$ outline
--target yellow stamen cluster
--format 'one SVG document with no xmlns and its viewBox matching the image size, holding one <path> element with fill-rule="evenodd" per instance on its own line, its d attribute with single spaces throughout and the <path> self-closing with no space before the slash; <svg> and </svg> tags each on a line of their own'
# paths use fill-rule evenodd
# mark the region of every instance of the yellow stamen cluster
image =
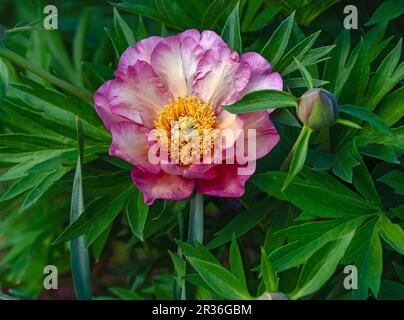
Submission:
<svg viewBox="0 0 404 320">
<path fill-rule="evenodd" d="M 168 139 L 165 139 L 168 153 L 172 160 L 177 160 L 180 165 L 189 165 L 196 157 L 199 159 L 206 153 L 210 151 L 214 143 L 214 128 L 216 124 L 216 117 L 211 103 L 204 103 L 191 95 L 190 97 L 179 97 L 169 100 L 168 105 L 164 106 L 158 115 L 154 123 L 156 128 L 165 132 Z M 192 145 L 192 141 L 198 142 L 199 146 Z M 173 149 L 177 150 L 177 156 L 173 153 Z M 158 142 L 162 143 L 162 139 Z"/>
</svg>

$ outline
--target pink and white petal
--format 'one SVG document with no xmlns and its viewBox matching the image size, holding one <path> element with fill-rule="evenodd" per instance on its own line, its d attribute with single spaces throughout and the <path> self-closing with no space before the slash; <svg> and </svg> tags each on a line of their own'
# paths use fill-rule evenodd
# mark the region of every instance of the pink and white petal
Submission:
<svg viewBox="0 0 404 320">
<path fill-rule="evenodd" d="M 192 92 L 197 97 L 203 101 L 208 101 L 215 106 L 219 106 L 223 104 L 230 104 L 236 102 L 240 97 L 240 92 L 244 89 L 248 82 L 250 77 L 250 67 L 248 63 L 240 58 L 238 54 L 225 46 L 214 47 L 207 51 L 201 59 L 198 64 L 194 79 Z"/>
<path fill-rule="evenodd" d="M 158 113 L 168 101 L 171 96 L 168 91 L 152 68 L 151 65 L 143 61 L 137 61 L 134 66 L 128 66 L 127 74 L 123 79 L 119 79 L 112 83 L 111 88 L 111 109 L 113 113 L 131 120 L 148 128 L 153 128 L 155 119 Z"/>
<path fill-rule="evenodd" d="M 245 190 L 244 186 L 246 182 L 251 176 L 255 170 L 255 166 L 250 170 L 248 175 L 243 174 L 239 174 L 239 170 L 237 170 L 241 167 L 237 164 L 223 164 L 215 167 L 217 175 L 214 179 L 210 180 L 196 180 L 196 187 L 199 193 L 221 197 L 240 197 L 244 194 Z"/>
<path fill-rule="evenodd" d="M 118 64 L 118 73 L 126 74 L 128 66 L 134 66 L 135 63 L 140 60 L 150 63 L 151 55 L 154 49 L 164 38 L 157 36 L 152 36 L 148 38 L 140 41 L 136 45 L 128 47 L 122 54 Z"/>
<path fill-rule="evenodd" d="M 112 156 L 118 157 L 123 159 L 147 172 L 155 174 L 160 171 L 159 165 L 151 164 L 148 159 L 148 155 L 149 147 L 147 141 L 147 129 L 134 123 L 124 122 L 120 122 L 111 126 L 112 139 L 112 143 L 109 150 L 109 154 Z"/>
<path fill-rule="evenodd" d="M 235 143 L 239 135 L 241 134 L 240 129 L 243 129 L 244 126 L 242 118 L 238 115 L 233 114 L 223 109 L 219 113 L 216 118 L 217 122 L 216 130 L 217 128 L 220 132 L 220 137 L 222 140 L 222 148 L 223 150 L 231 148 Z"/>
<path fill-rule="evenodd" d="M 194 76 L 199 62 L 203 56 L 206 51 L 200 46 L 198 41 L 191 37 L 186 37 L 182 39 L 181 46 L 182 62 L 183 70 L 187 87 L 187 95 L 191 95 Z"/>
<path fill-rule="evenodd" d="M 134 183 L 144 195 L 144 200 L 146 204 L 151 205 L 156 199 L 175 200 L 180 200 L 185 199 L 191 196 L 195 187 L 195 181 L 192 179 L 187 179 L 177 175 L 171 175 L 161 171 L 155 175 L 145 172 L 135 167 L 133 167 L 131 171 L 131 176 Z"/>
<path fill-rule="evenodd" d="M 212 31 L 208 30 L 204 30 L 201 34 L 200 39 L 200 44 L 203 48 L 206 51 L 214 47 L 219 47 L 226 46 L 227 48 L 227 45 L 218 34 Z"/>
<path fill-rule="evenodd" d="M 166 163 L 161 164 L 161 169 L 168 174 L 179 175 L 185 178 L 192 179 L 205 179 L 207 180 L 212 179 L 216 176 L 216 172 L 214 168 L 216 166 L 213 164 L 192 164 L 188 166 L 180 166 L 176 164 Z"/>
<path fill-rule="evenodd" d="M 187 37 L 191 37 L 192 38 L 198 42 L 199 42 L 201 38 L 201 34 L 198 30 L 194 29 L 189 29 L 177 35 L 182 39 L 183 39 Z"/>
<path fill-rule="evenodd" d="M 248 160 L 254 160 L 262 158 L 272 150 L 280 140 L 280 136 L 269 117 L 268 113 L 265 111 L 258 112 L 244 113 L 239 115 L 243 121 L 244 129 L 244 154 L 248 156 Z M 249 143 L 248 138 L 248 130 L 255 130 L 255 137 L 256 150 L 255 154 L 254 154 L 248 155 L 248 150 Z"/>
<path fill-rule="evenodd" d="M 272 72 L 272 68 L 269 62 L 257 53 L 253 52 L 248 52 L 243 54 L 241 58 L 247 62 L 250 66 L 251 70 L 251 74 L 249 82 L 242 92 L 242 95 L 255 91 L 272 89 L 283 91 L 283 81 L 279 74 L 275 72 Z"/>
<path fill-rule="evenodd" d="M 96 112 L 97 112 L 104 124 L 107 129 L 110 130 L 112 125 L 116 123 L 121 121 L 125 121 L 126 119 L 120 116 L 113 114 L 110 107 L 110 89 L 111 85 L 114 80 L 109 80 L 102 85 L 94 94 L 94 103 Z"/>
<path fill-rule="evenodd" d="M 157 45 L 152 54 L 151 59 L 151 63 L 155 71 L 161 79 L 164 84 L 172 94 L 175 97 L 187 96 L 187 85 L 183 67 L 181 44 L 181 38 L 173 36 L 175 37 L 168 37 Z"/>
</svg>

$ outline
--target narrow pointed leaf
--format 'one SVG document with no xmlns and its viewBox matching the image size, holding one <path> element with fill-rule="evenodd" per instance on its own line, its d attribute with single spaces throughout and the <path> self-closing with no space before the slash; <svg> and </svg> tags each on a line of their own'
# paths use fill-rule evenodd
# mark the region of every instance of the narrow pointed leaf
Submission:
<svg viewBox="0 0 404 320">
<path fill-rule="evenodd" d="M 266 292 L 276 292 L 278 289 L 278 279 L 275 271 L 270 261 L 263 248 L 261 248 L 261 266 L 260 270 L 261 274 L 266 290 Z"/>
<path fill-rule="evenodd" d="M 275 108 L 296 107 L 298 103 L 296 98 L 292 95 L 288 93 L 283 91 L 273 90 L 262 90 L 253 92 L 246 95 L 239 101 L 231 105 L 223 106 L 223 108 L 232 113 L 237 113 L 252 112 L 261 110 L 265 110 Z"/>
<path fill-rule="evenodd" d="M 231 49 L 236 51 L 241 54 L 242 50 L 242 43 L 240 31 L 240 26 L 239 7 L 239 3 L 238 1 L 235 7 L 227 19 L 224 27 L 222 31 L 221 36 Z"/>
<path fill-rule="evenodd" d="M 70 258 L 72 271 L 73 284 L 77 298 L 81 300 L 88 300 L 92 298 L 91 281 L 91 272 L 88 251 L 85 246 L 85 240 L 84 236 L 78 237 L 80 238 L 75 239 L 70 242 L 71 254 Z M 70 223 L 72 223 L 78 219 L 84 212 L 83 188 L 82 179 L 83 142 L 83 136 L 81 123 L 78 117 L 77 120 L 77 132 L 79 153 L 72 190 L 70 217 Z"/>
</svg>

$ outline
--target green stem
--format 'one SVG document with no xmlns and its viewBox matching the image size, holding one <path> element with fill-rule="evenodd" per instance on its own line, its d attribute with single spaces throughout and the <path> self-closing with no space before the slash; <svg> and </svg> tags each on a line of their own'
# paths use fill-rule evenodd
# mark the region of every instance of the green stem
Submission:
<svg viewBox="0 0 404 320">
<path fill-rule="evenodd" d="M 305 124 L 300 132 L 298 137 L 288 155 L 283 162 L 281 166 L 280 171 L 287 171 L 290 165 L 293 158 L 294 153 L 297 147 L 300 143 L 309 128 L 308 128 Z"/>
<path fill-rule="evenodd" d="M 88 102 L 92 103 L 92 96 L 85 91 L 79 88 L 74 86 L 67 82 L 63 80 L 58 78 L 44 70 L 34 65 L 29 61 L 18 55 L 12 51 L 4 47 L 0 46 L 0 56 L 25 69 L 28 70 L 58 87 L 65 90 L 70 93 Z"/>
<path fill-rule="evenodd" d="M 189 229 L 188 230 L 188 243 L 192 244 L 197 241 L 201 243 L 203 242 L 203 195 L 199 193 L 195 193 L 190 203 Z M 186 283 L 184 280 L 183 285 L 181 299 L 184 300 L 186 299 Z M 187 263 L 185 267 L 187 270 Z"/>
<path fill-rule="evenodd" d="M 194 197 L 191 199 L 190 208 L 189 226 L 188 235 L 188 242 L 191 243 L 197 241 L 201 243 L 203 242 L 203 195 L 199 193 L 195 193 Z"/>
<path fill-rule="evenodd" d="M 174 299 L 177 300 L 186 300 L 186 288 L 185 277 L 184 280 L 183 278 L 180 286 L 177 281 L 174 281 Z M 179 236 L 179 237 L 181 241 L 185 241 L 185 220 L 184 213 L 182 210 L 178 215 Z M 177 255 L 181 258 L 183 258 L 182 250 L 179 246 L 177 250 Z M 179 275 L 175 273 L 175 277 Z"/>
</svg>

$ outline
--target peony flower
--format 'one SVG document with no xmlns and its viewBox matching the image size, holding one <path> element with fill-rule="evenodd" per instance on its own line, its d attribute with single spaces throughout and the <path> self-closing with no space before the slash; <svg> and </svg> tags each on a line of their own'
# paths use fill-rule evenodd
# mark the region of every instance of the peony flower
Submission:
<svg viewBox="0 0 404 320">
<path fill-rule="evenodd" d="M 260 54 L 249 52 L 241 55 L 231 50 L 215 32 L 207 31 L 188 30 L 178 35 L 165 38 L 154 36 L 147 38 L 128 48 L 122 55 L 115 73 L 116 79 L 108 81 L 99 88 L 94 95 L 95 107 L 105 126 L 112 133 L 112 143 L 109 151 L 110 155 L 122 158 L 132 164 L 131 176 L 136 186 L 143 192 L 146 204 L 152 204 L 156 198 L 176 200 L 190 197 L 194 190 L 204 194 L 222 197 L 240 197 L 244 192 L 244 185 L 255 170 L 255 165 L 242 175 L 239 169 L 244 166 L 235 155 L 228 156 L 226 152 L 233 148 L 240 139 L 242 131 L 254 130 L 256 134 L 256 153 L 247 155 L 248 160 L 256 160 L 268 154 L 279 140 L 279 136 L 268 116 L 271 110 L 234 115 L 225 110 L 220 106 L 232 104 L 248 93 L 259 90 L 270 89 L 282 90 L 283 84 L 282 79 L 278 73 L 272 71 L 271 65 Z M 163 150 L 168 150 L 167 157 L 168 161 L 152 161 L 150 155 L 152 150 L 161 155 Z M 186 146 L 187 142 L 194 141 L 194 132 L 202 136 L 198 142 L 199 149 L 189 151 Z M 213 150 L 215 154 L 202 162 L 196 161 Z M 224 137 L 224 143 L 217 147 L 216 142 Z M 217 163 L 218 155 L 224 155 L 221 163 Z M 174 146 L 180 151 L 175 154 L 171 151 Z M 243 137 L 247 145 L 252 144 Z"/>
</svg>

